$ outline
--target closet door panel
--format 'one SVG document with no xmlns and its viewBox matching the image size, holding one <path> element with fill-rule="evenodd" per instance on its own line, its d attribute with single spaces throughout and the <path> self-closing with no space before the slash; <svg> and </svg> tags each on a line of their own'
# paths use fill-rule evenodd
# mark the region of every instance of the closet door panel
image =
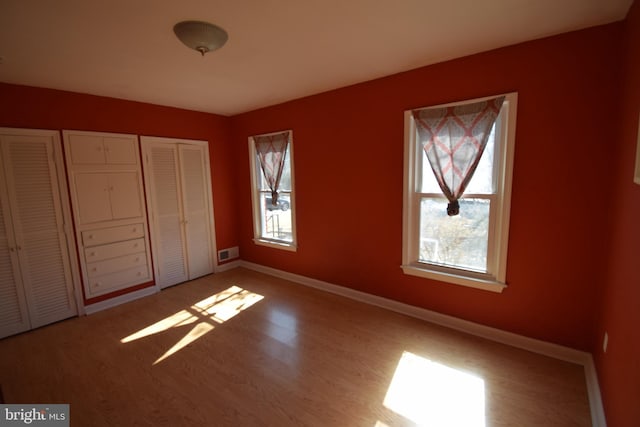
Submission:
<svg viewBox="0 0 640 427">
<path fill-rule="evenodd" d="M 175 146 L 165 145 L 153 145 L 150 150 L 151 196 L 153 203 L 153 240 L 155 247 L 158 272 L 159 274 L 157 278 L 158 285 L 162 288 L 188 280 L 186 257 L 180 207 L 180 191 L 178 173 L 178 152 Z"/>
<path fill-rule="evenodd" d="M 181 145 L 179 147 L 182 182 L 183 205 L 185 222 L 185 229 L 188 258 L 189 279 L 199 277 L 213 272 L 211 258 L 211 253 L 208 236 L 210 235 L 209 224 L 209 215 L 204 168 L 204 149 L 200 147 L 187 146 Z"/>
<path fill-rule="evenodd" d="M 123 172 L 121 173 L 113 173 L 109 174 L 109 189 L 112 217 L 114 219 L 134 218 L 142 216 L 141 196 L 139 192 L 138 178 L 138 174 L 134 172 Z"/>
<path fill-rule="evenodd" d="M 28 304 L 32 328 L 76 315 L 77 311 L 73 297 L 72 280 L 67 248 L 57 176 L 54 160 L 53 145 L 49 137 L 13 137 L 3 145 L 4 157 L 9 160 L 6 168 L 9 193 L 12 207 L 12 216 L 16 238 L 18 258 L 20 264 L 25 294 Z"/>
<path fill-rule="evenodd" d="M 109 196 L 109 184 L 107 175 L 99 173 L 79 173 L 74 176 L 75 182 L 75 186 L 78 202 L 77 208 L 81 224 L 88 224 L 97 222 L 106 221 L 111 219 L 111 206 Z"/>
<path fill-rule="evenodd" d="M 8 197 L 4 183 L 0 182 L 0 338 L 28 330 L 30 326 L 27 308 L 23 293 L 19 285 L 21 281 L 15 241 L 11 231 L 12 226 L 9 209 Z M 0 181 L 4 180 L 4 172 L 2 164 L 2 153 L 0 153 Z"/>
<path fill-rule="evenodd" d="M 71 162 L 77 164 L 105 164 L 105 156 L 102 137 L 85 135 L 72 135 L 69 140 L 71 157 Z"/>
<path fill-rule="evenodd" d="M 18 287 L 18 283 L 20 283 L 18 271 L 14 268 L 9 249 L 3 241 L 0 241 L 0 338 L 1 338 L 30 329 L 28 313 L 23 294 Z"/>
<path fill-rule="evenodd" d="M 104 146 L 107 164 L 123 164 L 134 165 L 137 163 L 138 155 L 138 148 L 135 140 L 130 138 L 118 137 L 104 137 Z"/>
</svg>

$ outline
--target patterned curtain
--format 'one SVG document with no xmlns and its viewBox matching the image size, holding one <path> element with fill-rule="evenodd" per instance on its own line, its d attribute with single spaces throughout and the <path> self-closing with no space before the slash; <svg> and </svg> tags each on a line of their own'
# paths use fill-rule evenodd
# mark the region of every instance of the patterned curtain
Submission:
<svg viewBox="0 0 640 427">
<path fill-rule="evenodd" d="M 256 151 L 264 178 L 271 191 L 272 196 L 271 201 L 272 205 L 276 206 L 278 195 L 278 190 L 284 166 L 286 153 L 290 138 L 290 131 L 286 131 L 280 133 L 253 137 L 255 144 Z"/>
<path fill-rule="evenodd" d="M 440 188 L 449 201 L 446 213 L 450 216 L 458 215 L 459 211 L 458 199 L 462 196 L 476 169 L 488 140 L 491 131 L 505 98 L 501 96 L 493 99 L 474 103 L 446 107 L 421 109 L 412 112 L 420 140 Z"/>
</svg>

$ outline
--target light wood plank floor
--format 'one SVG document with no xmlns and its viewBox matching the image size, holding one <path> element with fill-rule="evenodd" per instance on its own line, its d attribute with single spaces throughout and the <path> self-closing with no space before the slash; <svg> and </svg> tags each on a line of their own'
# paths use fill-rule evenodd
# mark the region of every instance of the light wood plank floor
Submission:
<svg viewBox="0 0 640 427">
<path fill-rule="evenodd" d="M 72 426 L 360 426 L 373 427 L 426 425 L 435 426 L 590 426 L 587 391 L 582 367 L 474 337 L 358 302 L 243 269 L 236 269 L 169 288 L 158 294 L 85 317 L 71 319 L 30 332 L 0 340 L 0 382 L 6 403 L 70 403 Z"/>
</svg>

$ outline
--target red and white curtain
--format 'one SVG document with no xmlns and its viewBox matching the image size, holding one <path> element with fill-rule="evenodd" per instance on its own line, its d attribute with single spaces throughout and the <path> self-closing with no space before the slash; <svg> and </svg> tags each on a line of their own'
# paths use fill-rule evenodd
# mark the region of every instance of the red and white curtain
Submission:
<svg viewBox="0 0 640 427">
<path fill-rule="evenodd" d="M 443 107 L 419 109 L 412 112 L 415 121 L 419 139 L 422 145 L 440 188 L 449 201 L 447 212 L 449 216 L 458 215 L 459 211 L 458 199 L 462 196 L 476 169 L 486 145 L 491 131 L 504 101 L 505 97 L 502 96 L 479 102 Z"/>
<path fill-rule="evenodd" d="M 278 191 L 283 170 L 288 146 L 290 142 L 291 134 L 290 130 L 284 132 L 253 137 L 256 151 L 262 172 L 266 183 L 271 191 L 271 203 L 276 206 L 278 195 Z"/>
</svg>

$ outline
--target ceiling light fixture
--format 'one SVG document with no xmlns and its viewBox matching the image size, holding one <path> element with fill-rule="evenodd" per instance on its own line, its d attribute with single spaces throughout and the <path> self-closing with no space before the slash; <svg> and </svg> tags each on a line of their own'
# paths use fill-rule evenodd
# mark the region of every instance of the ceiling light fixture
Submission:
<svg viewBox="0 0 640 427">
<path fill-rule="evenodd" d="M 190 48 L 200 52 L 203 57 L 205 53 L 218 49 L 224 45 L 228 39 L 228 35 L 225 30 L 211 23 L 200 21 L 184 21 L 176 24 L 173 28 L 174 32 L 181 42 Z"/>
</svg>

